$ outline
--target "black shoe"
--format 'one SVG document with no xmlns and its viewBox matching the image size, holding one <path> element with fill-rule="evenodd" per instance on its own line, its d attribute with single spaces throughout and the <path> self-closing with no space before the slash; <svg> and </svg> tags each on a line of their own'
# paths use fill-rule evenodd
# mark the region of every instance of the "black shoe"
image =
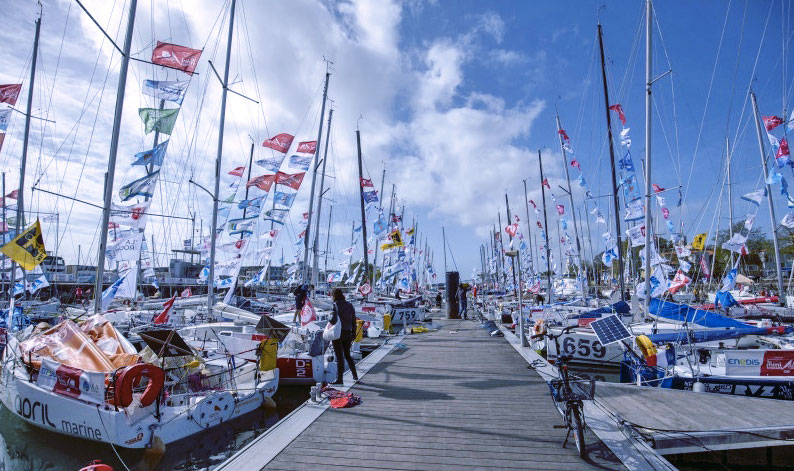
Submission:
<svg viewBox="0 0 794 471">
<path fill-rule="evenodd" d="M 353 376 L 353 380 L 355 381 L 359 381 L 359 378 L 357 376 Z"/>
<path fill-rule="evenodd" d="M 344 384 L 342 380 L 338 380 L 332 383 L 329 384 L 333 385 L 342 385 Z"/>
</svg>

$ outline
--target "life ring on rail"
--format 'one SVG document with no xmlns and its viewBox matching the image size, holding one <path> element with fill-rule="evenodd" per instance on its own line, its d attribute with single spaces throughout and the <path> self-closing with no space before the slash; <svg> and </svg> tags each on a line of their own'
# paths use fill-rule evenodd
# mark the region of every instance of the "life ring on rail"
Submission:
<svg viewBox="0 0 794 471">
<path fill-rule="evenodd" d="M 125 367 L 116 374 L 114 401 L 115 405 L 121 407 L 128 407 L 132 402 L 134 385 L 138 384 L 143 376 L 148 377 L 148 383 L 140 399 L 140 403 L 144 407 L 151 405 L 155 400 L 163 388 L 165 377 L 164 371 L 160 368 L 154 365 L 143 363 L 137 364 Z"/>
<path fill-rule="evenodd" d="M 648 358 L 656 355 L 657 350 L 650 338 L 644 335 L 638 335 L 635 339 L 636 344 L 641 351 L 644 357 Z"/>
<path fill-rule="evenodd" d="M 535 321 L 533 328 L 533 334 L 537 336 L 544 335 L 546 332 L 546 328 L 545 323 L 543 319 L 539 319 Z"/>
</svg>

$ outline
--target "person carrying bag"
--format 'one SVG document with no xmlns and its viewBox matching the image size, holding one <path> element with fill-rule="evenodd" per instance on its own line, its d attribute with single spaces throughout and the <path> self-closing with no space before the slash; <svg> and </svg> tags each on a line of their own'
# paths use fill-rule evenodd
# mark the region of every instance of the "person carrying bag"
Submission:
<svg viewBox="0 0 794 471">
<path fill-rule="evenodd" d="M 335 356 L 337 364 L 337 376 L 336 380 L 333 384 L 339 385 L 343 384 L 343 376 L 344 368 L 343 361 L 346 361 L 351 372 L 354 381 L 358 381 L 358 377 L 354 361 L 351 355 L 351 349 L 354 336 L 354 327 L 356 324 L 356 318 L 355 309 L 352 304 L 347 302 L 341 289 L 337 288 L 333 290 L 334 309 L 332 317 L 323 334 L 324 339 L 332 341 Z"/>
</svg>

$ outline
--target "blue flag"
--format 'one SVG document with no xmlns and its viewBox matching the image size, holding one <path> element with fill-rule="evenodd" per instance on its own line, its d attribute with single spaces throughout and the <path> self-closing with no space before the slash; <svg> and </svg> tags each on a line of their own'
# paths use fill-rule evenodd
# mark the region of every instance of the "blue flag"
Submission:
<svg viewBox="0 0 794 471">
<path fill-rule="evenodd" d="M 121 201 L 126 201 L 136 196 L 151 197 L 153 196 L 154 188 L 160 171 L 158 170 L 146 176 L 132 182 L 122 187 L 119 191 L 119 196 Z"/>
<path fill-rule="evenodd" d="M 274 202 L 281 205 L 290 207 L 296 196 L 296 193 L 289 193 L 278 191 L 274 192 Z"/>
<path fill-rule="evenodd" d="M 137 153 L 135 155 L 136 160 L 132 162 L 132 166 L 139 165 L 147 165 L 152 164 L 156 166 L 162 166 L 167 147 L 170 139 L 159 144 L 152 149 L 143 152 Z"/>
<path fill-rule="evenodd" d="M 627 152 L 623 158 L 619 159 L 618 163 L 619 165 L 619 169 L 634 172 L 635 168 L 629 152 Z"/>
</svg>

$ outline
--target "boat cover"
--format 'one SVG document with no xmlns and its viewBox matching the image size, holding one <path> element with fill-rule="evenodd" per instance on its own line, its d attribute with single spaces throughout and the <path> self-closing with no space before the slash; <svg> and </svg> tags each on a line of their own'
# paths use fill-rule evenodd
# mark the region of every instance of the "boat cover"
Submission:
<svg viewBox="0 0 794 471">
<path fill-rule="evenodd" d="M 605 306 L 579 315 L 571 316 L 569 318 L 576 319 L 583 318 L 587 319 L 592 318 L 601 318 L 605 314 L 611 314 L 615 313 L 622 314 L 630 314 L 630 307 L 628 303 L 624 301 L 620 301 L 609 306 Z"/>
<path fill-rule="evenodd" d="M 657 344 L 670 343 L 694 343 L 723 340 L 736 338 L 748 335 L 763 335 L 786 334 L 793 332 L 793 327 L 751 327 L 733 328 L 709 330 L 695 330 L 674 332 L 670 333 L 648 334 L 647 336 L 652 342 Z"/>
<path fill-rule="evenodd" d="M 717 328 L 721 327 L 726 328 L 746 328 L 751 326 L 745 323 L 735 319 L 729 318 L 720 314 L 695 308 L 685 304 L 681 304 L 664 301 L 657 298 L 651 298 L 649 305 L 649 311 L 652 315 L 677 322 L 684 323 L 691 323 L 706 327 Z"/>
</svg>

